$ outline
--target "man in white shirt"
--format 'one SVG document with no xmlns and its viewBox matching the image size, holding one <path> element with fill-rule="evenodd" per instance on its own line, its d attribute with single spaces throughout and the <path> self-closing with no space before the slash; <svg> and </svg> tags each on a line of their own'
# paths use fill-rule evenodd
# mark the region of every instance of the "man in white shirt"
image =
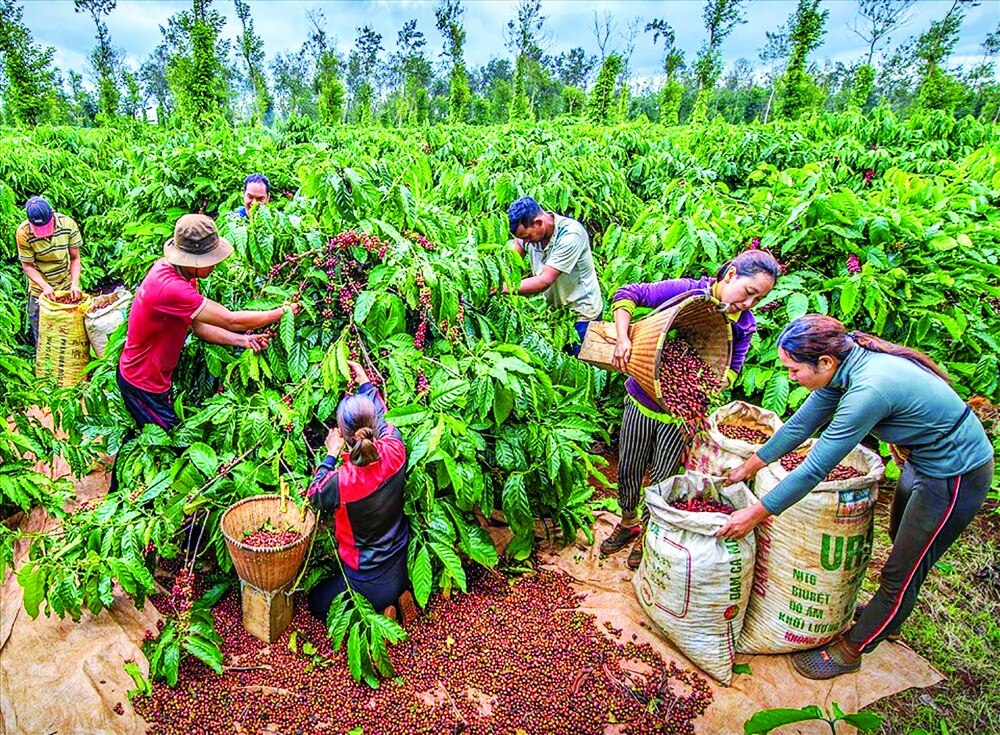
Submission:
<svg viewBox="0 0 1000 735">
<path fill-rule="evenodd" d="M 532 197 L 522 197 L 511 204 L 508 210 L 510 232 L 516 239 L 510 244 L 522 257 L 527 251 L 533 276 L 521 280 L 517 292 L 520 296 L 544 293 L 549 305 L 554 308 L 568 308 L 576 317 L 576 330 L 582 343 L 589 322 L 601 317 L 604 305 L 595 268 L 588 233 L 579 221 L 544 210 Z M 575 355 L 579 350 L 579 344 L 570 349 Z"/>
</svg>

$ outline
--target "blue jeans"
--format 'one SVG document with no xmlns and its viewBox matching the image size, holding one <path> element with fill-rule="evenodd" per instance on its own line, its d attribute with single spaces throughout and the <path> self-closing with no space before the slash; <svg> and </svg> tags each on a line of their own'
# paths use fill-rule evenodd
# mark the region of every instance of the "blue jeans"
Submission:
<svg viewBox="0 0 1000 735">
<path fill-rule="evenodd" d="M 566 353 L 575 357 L 578 356 L 590 322 L 589 320 L 582 320 L 576 322 L 574 326 L 579 338 L 579 342 L 571 345 L 566 345 L 565 348 Z"/>
</svg>

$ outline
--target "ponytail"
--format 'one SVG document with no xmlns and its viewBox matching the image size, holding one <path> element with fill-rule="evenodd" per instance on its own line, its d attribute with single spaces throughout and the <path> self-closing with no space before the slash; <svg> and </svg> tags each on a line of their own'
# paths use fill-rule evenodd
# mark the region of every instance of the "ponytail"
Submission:
<svg viewBox="0 0 1000 735">
<path fill-rule="evenodd" d="M 364 467 L 377 461 L 380 457 L 377 449 L 374 444 L 375 434 L 374 429 L 368 425 L 358 429 L 354 434 L 354 442 L 350 452 L 350 459 L 352 463 L 360 467 Z"/>
<path fill-rule="evenodd" d="M 930 357 L 914 349 L 888 341 L 866 333 L 856 331 L 848 332 L 843 324 L 833 317 L 817 314 L 807 314 L 791 322 L 779 336 L 777 345 L 795 361 L 816 366 L 820 357 L 826 355 L 842 361 L 854 346 L 873 352 L 878 352 L 898 356 L 911 361 L 950 384 L 950 378 Z"/>
<path fill-rule="evenodd" d="M 337 420 L 340 430 L 346 441 L 350 454 L 350 461 L 357 466 L 362 467 L 378 461 L 380 456 L 374 442 L 376 435 L 375 428 L 377 424 L 375 406 L 371 399 L 366 396 L 356 394 L 343 399 L 337 407 Z"/>
<path fill-rule="evenodd" d="M 902 357 L 921 366 L 926 370 L 938 376 L 947 383 L 951 385 L 951 378 L 933 359 L 921 352 L 912 348 L 894 343 L 866 333 L 857 331 L 851 331 L 848 336 L 860 347 L 868 351 L 885 353 Z"/>
</svg>

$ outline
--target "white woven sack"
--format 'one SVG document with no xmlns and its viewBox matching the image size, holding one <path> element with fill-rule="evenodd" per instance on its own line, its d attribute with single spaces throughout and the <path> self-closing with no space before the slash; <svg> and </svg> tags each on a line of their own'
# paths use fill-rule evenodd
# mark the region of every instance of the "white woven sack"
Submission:
<svg viewBox="0 0 1000 735">
<path fill-rule="evenodd" d="M 90 342 L 97 356 L 103 358 L 109 338 L 121 323 L 127 319 L 127 313 L 133 297 L 129 291 L 123 288 L 119 288 L 115 292 L 94 298 L 93 304 L 86 314 L 84 319 L 86 331 Z"/>
<path fill-rule="evenodd" d="M 735 646 L 742 626 L 752 582 L 755 542 L 752 535 L 740 540 L 719 539 L 714 535 L 728 520 L 726 513 L 688 512 L 672 507 L 669 503 L 698 496 L 728 504 L 735 509 L 742 509 L 756 502 L 744 483 L 717 489 L 714 483 L 722 480 L 695 473 L 686 473 L 646 488 L 646 501 L 650 516 L 642 562 L 632 580 L 640 603 L 648 615 L 674 644 L 698 667 L 725 685 L 731 683 Z"/>
<path fill-rule="evenodd" d="M 783 653 L 814 648 L 834 639 L 850 626 L 858 595 L 871 555 L 874 509 L 877 493 L 877 484 L 884 474 L 884 466 L 879 456 L 860 445 L 840 462 L 862 472 L 864 476 L 841 481 L 822 482 L 804 498 L 787 510 L 757 526 L 757 554 L 753 591 L 738 647 L 739 652 L 759 654 Z M 778 460 L 757 473 L 754 492 L 760 499 L 789 474 Z M 813 445 L 811 440 L 795 451 L 806 452 Z"/>
<path fill-rule="evenodd" d="M 692 443 L 685 466 L 689 470 L 716 476 L 723 476 L 730 470 L 742 464 L 744 460 L 762 446 L 727 437 L 719 429 L 720 425 L 737 424 L 761 431 L 771 437 L 784 424 L 779 416 L 772 411 L 741 401 L 735 401 L 719 408 L 708 417 L 706 429 L 697 433 Z"/>
</svg>

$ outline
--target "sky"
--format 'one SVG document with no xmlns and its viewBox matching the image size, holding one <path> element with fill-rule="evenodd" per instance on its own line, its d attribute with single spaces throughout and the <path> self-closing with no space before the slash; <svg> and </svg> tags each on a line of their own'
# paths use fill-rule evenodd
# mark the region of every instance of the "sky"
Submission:
<svg viewBox="0 0 1000 735">
<path fill-rule="evenodd" d="M 338 50 L 345 55 L 352 49 L 357 27 L 370 23 L 383 37 L 383 47 L 389 52 L 395 47 L 397 33 L 404 21 L 415 17 L 427 40 L 426 52 L 437 62 L 442 40 L 434 25 L 434 2 L 430 0 L 342 0 L 335 2 L 284 0 L 249 0 L 256 31 L 262 37 L 269 61 L 277 53 L 300 48 L 307 34 L 307 10 L 320 9 L 326 17 L 328 34 L 336 39 Z M 610 13 L 620 32 L 637 16 L 643 25 L 656 16 L 669 22 L 676 32 L 677 46 L 684 51 L 686 60 L 692 62 L 704 38 L 702 14 L 703 0 L 591 0 L 543 0 L 542 7 L 547 33 L 546 52 L 554 55 L 579 45 L 592 54 L 600 53 L 592 30 L 594 13 Z M 95 43 L 93 22 L 88 15 L 74 12 L 73 0 L 26 0 L 24 18 L 38 43 L 56 48 L 55 63 L 62 69 L 84 70 L 85 79 L 90 77 L 87 55 Z M 160 28 L 172 14 L 190 7 L 190 2 L 171 0 L 120 0 L 107 20 L 113 44 L 124 51 L 128 63 L 135 69 L 160 41 Z M 508 56 L 503 40 L 503 29 L 517 4 L 512 0 L 466 0 L 466 63 L 471 68 L 485 63 L 493 56 Z M 781 26 L 795 9 L 795 0 L 751 0 L 746 15 L 747 22 L 735 28 L 721 49 L 727 67 L 742 57 L 761 67 L 758 55 L 767 31 Z M 829 11 L 823 44 L 810 58 L 853 63 L 866 52 L 866 45 L 849 27 L 858 12 L 856 0 L 825 0 L 821 6 Z M 1000 22 L 1000 0 L 988 0 L 968 11 L 951 64 L 972 65 L 982 60 L 981 44 Z M 907 25 L 898 30 L 888 45 L 890 49 L 911 35 L 918 35 L 947 12 L 952 0 L 917 0 Z M 651 34 L 639 33 L 630 65 L 635 78 L 654 80 L 661 74 L 662 47 L 654 47 Z M 225 37 L 235 38 L 240 29 L 231 0 L 216 0 L 213 7 L 226 15 Z"/>
</svg>

